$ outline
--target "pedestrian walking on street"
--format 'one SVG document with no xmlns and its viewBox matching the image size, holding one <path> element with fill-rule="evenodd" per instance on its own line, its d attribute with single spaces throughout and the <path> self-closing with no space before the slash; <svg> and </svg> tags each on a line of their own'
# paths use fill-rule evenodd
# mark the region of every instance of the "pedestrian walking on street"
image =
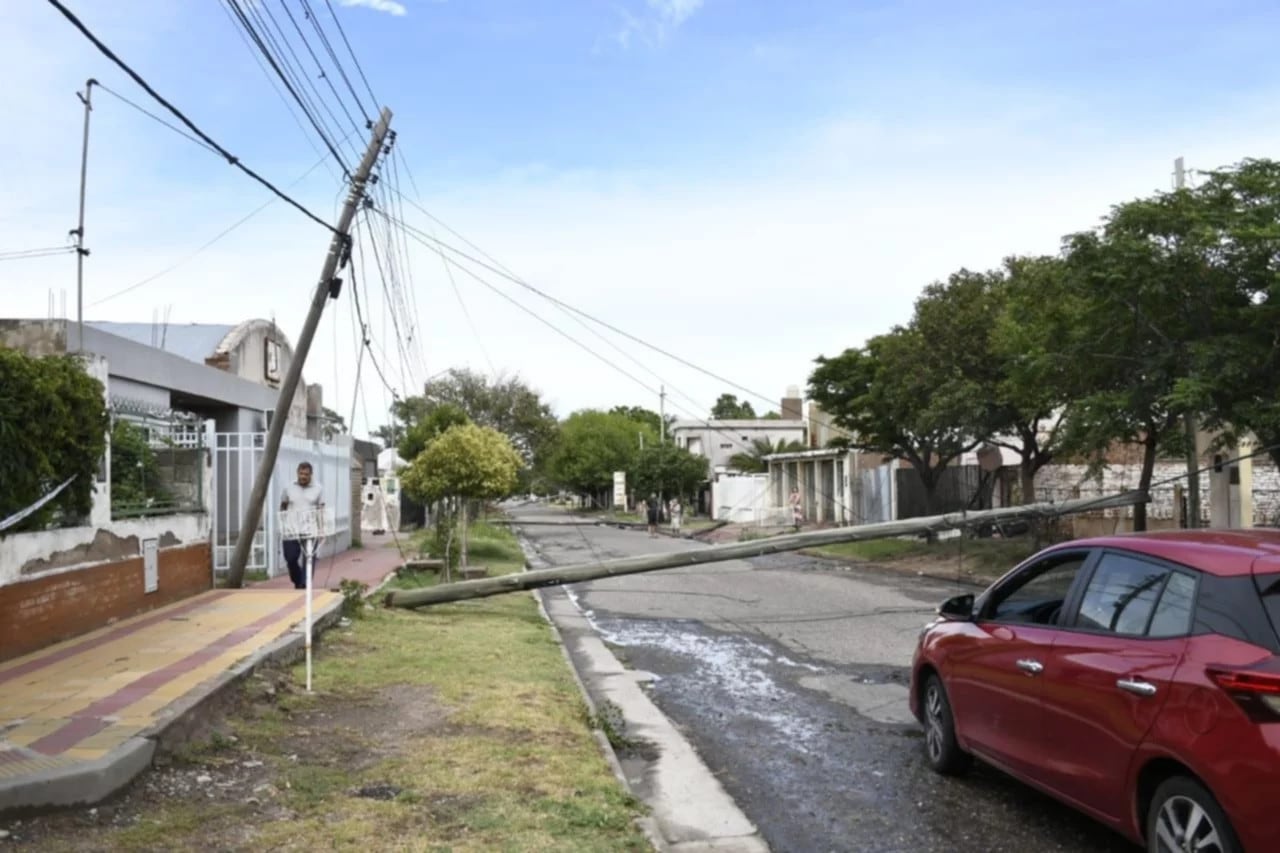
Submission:
<svg viewBox="0 0 1280 853">
<path fill-rule="evenodd" d="M 670 501 L 669 511 L 669 515 L 671 527 L 671 531 L 675 534 L 679 535 L 681 526 L 683 508 L 678 496 Z"/>
<path fill-rule="evenodd" d="M 297 467 L 296 482 L 287 486 L 280 507 L 282 511 L 293 509 L 299 511 L 318 509 L 324 507 L 321 485 L 313 480 L 313 469 L 310 463 L 304 461 Z M 303 541 L 296 539 L 285 539 L 283 543 L 283 552 L 295 589 L 306 590 L 306 570 L 303 560 Z"/>
<path fill-rule="evenodd" d="M 649 534 L 651 538 L 657 538 L 657 528 L 660 518 L 660 504 L 657 498 L 656 494 L 651 494 L 646 504 L 648 529 Z"/>
<path fill-rule="evenodd" d="M 804 520 L 802 499 L 798 487 L 793 486 L 790 494 L 789 501 L 791 509 L 792 523 L 795 528 L 796 532 L 798 532 Z"/>
</svg>

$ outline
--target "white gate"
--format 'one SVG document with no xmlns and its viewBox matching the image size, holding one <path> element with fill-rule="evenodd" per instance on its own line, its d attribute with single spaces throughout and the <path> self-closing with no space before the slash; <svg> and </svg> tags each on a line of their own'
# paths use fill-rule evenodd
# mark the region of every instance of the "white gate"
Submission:
<svg viewBox="0 0 1280 853">
<path fill-rule="evenodd" d="M 213 439 L 213 494 L 212 498 L 213 566 L 215 574 L 227 572 L 238 539 L 244 512 L 264 450 L 266 434 L 259 432 L 217 432 Z M 276 549 L 268 546 L 275 541 L 276 482 L 273 478 L 246 565 L 246 571 L 265 572 L 272 577 L 276 572 Z"/>
<path fill-rule="evenodd" d="M 272 578 L 284 570 L 276 517 L 283 489 L 295 480 L 297 466 L 304 461 L 312 465 L 314 481 L 321 485 L 323 502 L 333 511 L 337 527 L 335 535 L 325 539 L 316 556 L 323 557 L 342 552 L 351 546 L 352 507 L 350 466 L 352 446 L 350 437 L 340 436 L 331 444 L 285 435 L 282 440 L 245 570 L 263 572 Z M 210 443 L 213 449 L 213 494 L 212 498 L 213 564 L 215 574 L 228 571 L 238 538 L 243 515 L 265 447 L 266 432 L 217 432 Z"/>
</svg>

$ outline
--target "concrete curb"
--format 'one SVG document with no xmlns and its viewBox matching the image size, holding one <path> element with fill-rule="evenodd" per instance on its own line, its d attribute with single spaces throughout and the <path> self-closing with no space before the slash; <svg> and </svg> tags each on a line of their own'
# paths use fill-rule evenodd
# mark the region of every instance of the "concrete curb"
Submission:
<svg viewBox="0 0 1280 853">
<path fill-rule="evenodd" d="M 209 706 L 226 700 L 235 686 L 264 664 L 289 663 L 303 656 L 305 649 L 304 629 L 298 626 L 202 684 L 163 710 L 168 716 L 96 761 L 37 773 L 23 778 L 0 781 L 0 813 L 94 804 L 118 793 L 150 766 L 157 751 L 189 741 L 201 723 Z M 337 599 L 314 614 L 313 639 L 341 619 L 342 599 Z"/>
<path fill-rule="evenodd" d="M 613 746 L 599 729 L 592 731 L 609 765 L 624 788 L 649 805 L 653 813 L 637 821 L 655 849 L 664 852 L 728 850 L 740 853 L 768 853 L 769 848 L 753 823 L 745 816 L 683 735 L 640 688 L 642 675 L 625 669 L 563 589 L 554 609 L 573 611 L 554 616 L 545 597 L 558 591 L 553 588 L 532 591 L 568 665 L 587 707 L 594 716 L 600 712 L 562 629 L 566 620 L 581 623 L 572 630 L 580 653 L 586 658 L 608 702 L 619 708 L 628 729 L 657 744 L 659 756 L 645 770 L 647 792 L 639 791 L 626 774 Z M 544 562 L 529 542 L 516 531 L 529 568 Z"/>
</svg>

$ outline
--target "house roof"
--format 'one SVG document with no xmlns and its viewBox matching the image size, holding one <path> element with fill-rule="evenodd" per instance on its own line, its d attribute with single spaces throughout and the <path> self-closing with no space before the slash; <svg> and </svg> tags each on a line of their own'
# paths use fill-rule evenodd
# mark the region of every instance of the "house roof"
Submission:
<svg viewBox="0 0 1280 853">
<path fill-rule="evenodd" d="M 201 365 L 217 351 L 223 340 L 238 327 L 234 325 L 193 323 L 187 324 L 171 324 L 166 328 L 161 324 L 94 321 L 85 324 L 107 333 L 160 349 Z M 164 345 L 160 346 L 162 338 Z"/>
</svg>

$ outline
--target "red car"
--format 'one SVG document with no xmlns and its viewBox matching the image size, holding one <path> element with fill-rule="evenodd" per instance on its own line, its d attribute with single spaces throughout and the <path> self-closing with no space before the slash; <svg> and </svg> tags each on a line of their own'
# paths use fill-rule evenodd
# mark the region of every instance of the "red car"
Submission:
<svg viewBox="0 0 1280 853">
<path fill-rule="evenodd" d="M 1105 823 L 1153 852 L 1274 853 L 1280 844 L 1280 531 L 1233 530 L 1148 533 L 1075 541 L 1047 549 L 1005 575 L 982 594 L 951 598 L 921 635 L 912 666 L 911 710 L 924 726 L 927 761 L 940 774 L 962 773 L 975 756 Z"/>
</svg>

